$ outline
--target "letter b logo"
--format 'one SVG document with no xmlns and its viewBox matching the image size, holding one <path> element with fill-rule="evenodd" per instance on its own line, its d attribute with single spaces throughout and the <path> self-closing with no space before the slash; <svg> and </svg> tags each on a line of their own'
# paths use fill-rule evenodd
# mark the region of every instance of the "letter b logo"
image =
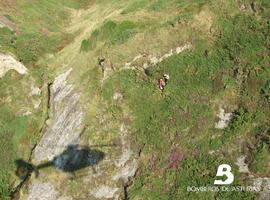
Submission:
<svg viewBox="0 0 270 200">
<path fill-rule="evenodd" d="M 231 184 L 234 180 L 234 176 L 231 172 L 231 166 L 227 164 L 221 164 L 218 168 L 216 176 L 224 176 L 224 175 L 228 178 L 225 181 L 221 180 L 216 180 L 214 181 L 214 185 L 226 185 Z"/>
</svg>

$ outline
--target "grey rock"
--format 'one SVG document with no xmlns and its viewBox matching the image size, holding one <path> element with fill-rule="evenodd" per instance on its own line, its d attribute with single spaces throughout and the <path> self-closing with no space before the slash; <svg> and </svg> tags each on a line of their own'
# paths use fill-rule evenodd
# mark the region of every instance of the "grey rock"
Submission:
<svg viewBox="0 0 270 200">
<path fill-rule="evenodd" d="M 84 115 L 82 109 L 79 102 L 80 94 L 76 93 L 73 85 L 67 83 L 67 79 L 72 70 L 73 69 L 69 69 L 68 71 L 58 76 L 51 87 L 50 108 L 50 122 L 46 129 L 44 134 L 36 148 L 34 152 L 34 162 L 40 162 L 46 160 L 50 161 L 63 152 L 69 145 L 74 144 L 78 144 L 81 131 L 82 131 L 82 123 Z"/>
<path fill-rule="evenodd" d="M 239 172 L 242 173 L 249 173 L 249 171 L 248 164 L 244 161 L 246 160 L 246 156 L 239 156 L 241 157 L 237 158 L 237 162 L 235 163 L 239 168 Z"/>
<path fill-rule="evenodd" d="M 30 194 L 27 199 L 28 200 L 57 200 L 59 196 L 60 196 L 58 191 L 55 190 L 54 186 L 50 183 L 37 182 L 33 184 L 32 185 L 30 189 Z"/>
<path fill-rule="evenodd" d="M 223 129 L 227 127 L 229 123 L 233 116 L 233 114 L 231 113 L 225 113 L 225 110 L 222 108 L 219 109 L 219 114 L 217 116 L 219 117 L 219 121 L 215 124 L 215 128 L 219 129 Z"/>
<path fill-rule="evenodd" d="M 259 200 L 269 200 L 270 198 L 270 178 L 260 178 L 262 177 L 254 179 L 253 186 L 260 189 L 259 196 Z"/>
<path fill-rule="evenodd" d="M 121 189 L 117 188 L 113 188 L 108 186 L 103 185 L 105 186 L 102 186 L 95 191 L 90 194 L 99 199 L 105 198 L 106 199 L 118 199 L 119 195 L 119 190 Z"/>
</svg>

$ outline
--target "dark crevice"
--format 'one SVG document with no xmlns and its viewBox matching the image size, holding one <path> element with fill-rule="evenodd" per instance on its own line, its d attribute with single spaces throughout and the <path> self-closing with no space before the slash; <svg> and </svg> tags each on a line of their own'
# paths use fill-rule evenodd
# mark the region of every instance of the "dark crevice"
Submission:
<svg viewBox="0 0 270 200">
<path fill-rule="evenodd" d="M 47 89 L 47 114 L 50 109 L 51 97 L 51 87 L 53 83 L 51 81 L 49 84 L 48 82 Z"/>
<path fill-rule="evenodd" d="M 128 193 L 128 186 L 124 186 L 124 200 L 129 200 Z"/>
<path fill-rule="evenodd" d="M 129 200 L 130 199 L 129 196 L 128 191 L 128 187 L 130 187 L 133 183 L 129 177 L 129 179 L 127 183 L 125 183 L 124 188 L 124 200 Z"/>
</svg>

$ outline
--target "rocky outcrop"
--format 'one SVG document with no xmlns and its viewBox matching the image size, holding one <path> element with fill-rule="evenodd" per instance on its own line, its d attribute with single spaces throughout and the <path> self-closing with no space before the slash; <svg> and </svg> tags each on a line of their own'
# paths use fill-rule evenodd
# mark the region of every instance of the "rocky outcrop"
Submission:
<svg viewBox="0 0 270 200">
<path fill-rule="evenodd" d="M 45 132 L 41 140 L 37 146 L 34 152 L 34 162 L 38 163 L 45 160 L 49 160 L 50 161 L 63 152 L 69 145 L 73 144 L 79 144 L 80 134 L 82 130 L 83 112 L 79 102 L 80 94 L 76 93 L 72 84 L 68 84 L 67 79 L 73 69 L 69 69 L 68 71 L 58 76 L 53 83 L 50 88 L 50 107 L 49 111 L 50 115 Z M 57 163 L 61 165 L 60 161 Z"/>
<path fill-rule="evenodd" d="M 107 169 L 112 166 L 112 172 L 109 173 L 101 170 L 99 176 L 101 177 L 103 172 L 107 175 L 105 180 L 93 189 L 91 187 L 90 194 L 97 199 L 119 199 L 120 195 L 124 192 L 124 188 L 127 183 L 133 178 L 138 168 L 138 161 L 135 156 L 131 148 L 130 142 L 128 137 L 129 135 L 129 127 L 123 123 L 120 126 L 120 132 L 119 136 L 121 140 L 121 145 L 120 154 L 112 160 L 108 160 L 109 162 L 105 162 L 100 165 L 100 168 Z M 121 188 L 120 182 L 123 184 Z"/>
<path fill-rule="evenodd" d="M 254 181 L 253 186 L 260 189 L 259 196 L 259 200 L 269 200 L 270 198 L 270 178 L 266 178 L 267 177 L 263 178 L 258 178 L 254 179 Z"/>
<path fill-rule="evenodd" d="M 80 138 L 84 129 L 83 125 L 84 113 L 80 101 L 80 95 L 72 84 L 68 83 L 68 79 L 73 69 L 69 70 L 55 78 L 54 82 L 50 85 L 49 94 L 50 98 L 49 103 L 49 118 L 44 129 L 44 134 L 34 150 L 32 162 L 36 167 L 37 165 L 41 175 L 35 179 L 31 178 L 32 182 L 30 186 L 29 196 L 22 199 L 32 200 L 36 199 L 49 200 L 59 200 L 66 199 L 66 194 L 69 200 L 74 197 L 68 193 L 66 182 L 69 178 L 60 179 L 52 179 L 49 177 L 62 177 L 64 173 L 69 173 L 81 177 L 76 181 L 85 183 L 80 189 L 80 193 L 90 199 L 118 199 L 123 192 L 126 185 L 135 174 L 138 167 L 138 162 L 131 148 L 129 137 L 130 128 L 122 120 L 117 126 L 119 129 L 119 148 L 116 147 L 111 151 L 104 153 L 102 148 L 96 149 L 86 145 L 79 146 L 88 142 Z M 124 96 L 120 93 L 115 93 L 112 98 L 115 102 L 122 103 Z M 54 170 L 48 174 L 42 170 L 43 166 L 54 166 Z M 37 94 L 39 90 L 32 88 L 32 93 Z M 104 121 L 104 116 L 101 117 Z"/>
<path fill-rule="evenodd" d="M 30 194 L 27 200 L 50 200 L 54 199 L 56 200 L 58 198 L 59 194 L 55 189 L 53 185 L 51 183 L 47 183 L 37 182 L 32 185 L 30 190 Z"/>
<path fill-rule="evenodd" d="M 18 61 L 13 57 L 10 55 L 8 55 L 0 53 L 0 78 L 4 77 L 4 76 L 8 71 L 13 69 L 14 70 L 18 72 L 19 74 L 23 74 L 22 75 L 27 73 L 27 69 L 23 64 Z"/>
<path fill-rule="evenodd" d="M 92 195 L 99 199 L 113 199 L 111 198 L 117 199 L 119 195 L 119 188 L 114 188 L 107 186 L 102 186 L 96 191 L 91 193 L 91 195 Z"/>
<path fill-rule="evenodd" d="M 190 50 L 192 48 L 192 44 L 188 42 L 186 44 L 179 46 L 174 49 L 170 49 L 169 52 L 166 53 L 159 57 L 157 57 L 153 55 L 140 54 L 134 57 L 130 62 L 126 62 L 124 66 L 119 69 L 119 71 L 126 70 L 138 70 L 143 71 L 152 66 L 154 66 L 160 63 L 164 60 L 174 55 L 180 54 L 181 53 L 186 50 Z M 102 80 L 102 84 L 109 76 L 113 74 L 114 70 L 111 69 L 107 67 L 104 72 L 104 76 Z"/>
<path fill-rule="evenodd" d="M 249 173 L 248 163 L 247 165 L 246 160 L 246 156 L 239 156 L 241 157 L 237 158 L 237 162 L 235 163 L 239 168 L 239 172 L 242 173 Z"/>
<path fill-rule="evenodd" d="M 29 94 L 30 98 L 32 96 L 38 95 L 39 97 L 41 94 L 41 89 L 38 87 L 34 85 L 31 85 L 31 90 Z"/>
<path fill-rule="evenodd" d="M 30 189 L 30 194 L 27 200 L 72 200 L 72 198 L 70 197 L 61 196 L 59 192 L 55 189 L 52 183 L 48 182 L 47 183 L 41 182 L 37 182 L 33 184 Z"/>
<path fill-rule="evenodd" d="M 231 113 L 225 113 L 225 110 L 222 108 L 219 109 L 219 114 L 217 116 L 219 117 L 219 121 L 215 124 L 215 128 L 219 129 L 223 129 L 227 127 L 229 123 L 233 116 L 233 114 Z"/>
<path fill-rule="evenodd" d="M 188 50 L 192 48 L 192 44 L 191 43 L 187 43 L 181 46 L 176 47 L 176 49 L 169 49 L 171 50 L 160 57 L 159 58 L 155 56 L 151 55 L 148 56 L 139 54 L 138 56 L 137 56 L 130 62 L 125 63 L 125 67 L 121 68 L 122 69 L 133 69 L 135 65 L 136 67 L 136 62 L 137 62 L 141 59 L 147 58 L 143 65 L 141 66 L 145 69 L 149 67 L 149 66 L 153 66 L 159 64 L 157 63 L 161 63 L 164 60 L 174 55 L 179 54 L 186 50 Z"/>
<path fill-rule="evenodd" d="M 73 85 L 68 83 L 67 79 L 73 69 L 69 69 L 69 70 L 55 78 L 55 81 L 49 86 L 49 118 L 40 142 L 37 145 L 33 153 L 33 162 L 37 167 L 43 161 L 49 161 L 48 164 L 51 165 L 51 163 L 59 169 L 66 170 L 67 164 L 73 167 L 77 167 L 77 162 L 81 160 L 89 157 L 86 151 L 77 148 L 80 140 L 80 134 L 83 130 L 82 123 L 84 115 L 79 101 L 80 97 L 80 94 L 76 93 Z M 49 182 L 42 177 L 33 182 L 27 200 L 70 200 L 73 198 L 62 196 L 55 188 L 55 181 Z M 41 91 L 37 88 L 32 86 L 30 95 L 39 95 Z M 96 157 L 91 157 L 90 161 L 94 163 Z M 73 162 L 73 165 L 69 164 Z"/>
</svg>

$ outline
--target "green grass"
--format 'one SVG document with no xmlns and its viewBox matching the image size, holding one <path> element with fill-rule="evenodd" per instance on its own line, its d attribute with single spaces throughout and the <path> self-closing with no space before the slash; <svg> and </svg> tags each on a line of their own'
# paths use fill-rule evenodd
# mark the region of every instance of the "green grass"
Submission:
<svg viewBox="0 0 270 200">
<path fill-rule="evenodd" d="M 149 10 L 156 11 L 160 11 L 165 9 L 168 5 L 172 5 L 173 3 L 173 1 L 159 0 L 156 1 L 151 4 L 150 3 Z"/>
<path fill-rule="evenodd" d="M 5 16 L 11 20 L 16 24 L 17 28 L 16 33 L 5 27 L 0 29 L 0 51 L 6 53 L 11 53 L 29 69 L 31 73 L 31 78 L 27 77 L 23 77 L 12 71 L 8 72 L 1 81 L 0 86 L 0 97 L 5 98 L 11 95 L 12 103 L 0 104 L 0 156 L 1 160 L 0 165 L 0 199 L 4 200 L 9 199 L 9 195 L 11 188 L 11 182 L 15 181 L 14 173 L 15 169 L 14 162 L 18 157 L 28 159 L 31 146 L 37 138 L 43 117 L 41 112 L 37 114 L 33 113 L 32 117 L 22 117 L 17 114 L 19 108 L 25 105 L 26 96 L 28 92 L 29 84 L 35 83 L 39 86 L 43 85 L 45 80 L 48 75 L 48 68 L 47 63 L 39 66 L 38 62 L 46 53 L 54 53 L 60 50 L 72 40 L 73 35 L 64 32 L 64 28 L 69 23 L 70 15 L 69 8 L 79 9 L 80 8 L 85 8 L 89 5 L 90 1 L 86 0 L 64 0 L 56 1 L 52 0 L 30 1 L 19 1 L 19 2 L 12 7 L 5 7 Z"/>
<path fill-rule="evenodd" d="M 47 1 L 44 0 L 40 1 L 34 1 L 30 3 L 27 1 L 21 1 L 18 3 L 18 7 L 13 9 L 19 9 L 18 12 L 9 11 L 7 7 L 7 16 L 16 24 L 19 34 L 16 34 L 4 28 L 0 29 L 0 39 L 1 51 L 7 52 L 11 52 L 17 56 L 24 64 L 31 66 L 35 64 L 40 57 L 46 53 L 53 53 L 62 49 L 65 45 L 71 41 L 73 35 L 63 32 L 63 28 L 69 23 L 69 16 L 70 14 L 67 8 L 75 8 L 73 9 L 86 8 L 90 1 L 88 0 L 69 0 L 65 1 L 63 0 L 57 1 L 49 0 Z"/>
<path fill-rule="evenodd" d="M 269 101 L 270 101 L 270 80 L 268 80 L 263 88 L 262 88 L 261 92 L 264 97 Z"/>
<path fill-rule="evenodd" d="M 204 0 L 191 1 L 187 0 L 172 0 L 168 1 L 164 0 L 137 0 L 135 1 L 131 1 L 127 7 L 122 11 L 123 16 L 124 15 L 136 12 L 144 9 L 148 11 L 159 12 L 165 12 L 167 8 L 177 7 L 180 9 L 191 12 L 195 10 L 199 7 L 203 6 L 208 1 Z"/>
<path fill-rule="evenodd" d="M 5 169 L 1 169 L 0 172 L 0 196 L 2 200 L 7 200 L 9 199 L 10 189 L 9 180 L 9 176 L 10 176 Z"/>
<path fill-rule="evenodd" d="M 217 168 L 221 163 L 227 163 L 232 166 L 235 177 L 234 185 L 245 185 L 245 175 L 237 173 L 238 168 L 234 164 L 238 156 L 246 153 L 250 162 L 250 169 L 252 173 L 269 174 L 267 167 L 269 159 L 269 138 L 267 134 L 269 130 L 269 65 L 270 60 L 269 51 L 269 12 L 265 11 L 268 4 L 266 0 L 258 1 L 258 13 L 242 12 L 234 1 L 188 1 L 140 0 L 130 2 L 122 13 L 120 20 L 116 19 L 106 21 L 81 43 L 81 51 L 86 52 L 93 51 L 100 48 L 109 52 L 126 43 L 138 33 L 143 33 L 149 30 L 157 31 L 161 28 L 159 24 L 146 19 L 133 21 L 129 14 L 139 11 L 144 10 L 150 13 L 164 12 L 175 7 L 179 12 L 165 20 L 171 26 L 161 26 L 170 29 L 185 28 L 176 26 L 179 21 L 185 21 L 188 25 L 193 25 L 194 15 L 201 11 L 206 6 L 211 10 L 213 17 L 212 27 L 214 31 L 210 33 L 189 33 L 193 49 L 171 57 L 156 66 L 148 68 L 148 76 L 139 71 L 126 70 L 115 72 L 100 88 L 101 73 L 97 67 L 87 70 L 80 78 L 85 97 L 92 97 L 101 93 L 102 97 L 98 96 L 96 104 L 102 108 L 102 114 L 112 115 L 115 121 L 127 114 L 127 106 L 129 111 L 132 131 L 132 144 L 135 150 L 142 149 L 142 154 L 140 166 L 141 174 L 134 179 L 134 184 L 130 189 L 129 194 L 131 198 L 157 199 L 254 199 L 255 194 L 249 193 L 222 192 L 190 193 L 186 191 L 186 186 L 212 186 Z M 39 59 L 44 53 L 57 51 L 57 46 L 64 37 L 61 31 L 65 22 L 60 19 L 69 15 L 64 9 L 58 7 L 62 5 L 74 8 L 84 7 L 86 2 L 63 1 L 55 2 L 51 0 L 38 2 L 24 10 L 31 16 L 24 22 L 29 25 L 32 20 L 41 20 L 41 25 L 50 32 L 48 37 L 38 30 L 42 27 L 37 24 L 28 27 L 21 35 L 17 36 L 6 28 L 0 30 L 0 42 L 4 50 L 14 52 L 24 63 L 32 63 Z M 1 144 L 8 147 L 5 155 L 11 158 L 9 164 L 2 169 L 8 169 L 0 173 L 0 190 L 3 196 L 8 193 L 9 187 L 7 183 L 9 178 L 8 173 L 12 168 L 12 161 L 16 156 L 16 147 L 25 136 L 29 119 L 25 117 L 14 117 L 8 109 L 1 109 L 3 121 L 0 123 L 3 137 Z M 221 130 L 215 129 L 216 116 L 219 106 L 224 104 L 235 114 L 233 120 L 229 124 L 228 128 Z M 162 95 L 158 88 L 158 80 L 165 73 L 170 74 L 171 79 Z M 180 161 L 176 162 L 177 168 L 171 167 L 171 157 L 175 151 L 182 156 Z M 116 91 L 123 94 L 123 104 L 119 105 L 111 99 Z M 7 84 L 3 84 L 0 89 L 4 91 L 0 96 L 6 94 L 10 91 L 15 92 L 15 88 L 10 88 Z M 150 160 L 154 154 L 158 158 L 155 164 L 151 166 Z M 13 74 L 8 74 L 5 81 L 12 83 Z M 96 136 L 96 140 L 108 138 L 108 135 Z M 240 140 L 245 144 L 243 152 L 239 147 Z M 227 94 L 231 91 L 236 92 L 233 97 Z M 38 76 L 45 73 L 41 70 L 36 72 Z M 36 132 L 38 126 L 35 125 L 31 132 Z M 105 130 L 111 133 L 114 129 L 110 127 Z M 250 147 L 257 147 L 253 152 L 249 152 Z M 95 107 L 90 113 L 95 116 Z M 44 7 L 50 11 L 44 14 Z M 159 48 L 158 40 L 155 48 Z M 26 44 L 30 41 L 31 45 Z"/>
<path fill-rule="evenodd" d="M 268 150 L 269 145 L 266 143 L 261 142 L 258 146 L 256 152 L 254 152 L 253 159 L 251 163 L 251 167 L 252 171 L 257 172 L 255 173 L 265 174 L 269 173 L 269 166 L 268 166 L 270 158 L 269 155 L 269 148 Z"/>
<path fill-rule="evenodd" d="M 16 117 L 12 115 L 6 106 L 0 105 L 0 144 L 1 144 L 0 151 L 0 156 L 2 160 L 0 163 L 0 195 L 1 199 L 8 199 L 9 195 L 10 189 L 9 181 L 11 180 L 12 172 L 15 170 L 14 161 L 19 155 L 18 151 L 19 147 L 22 137 L 26 134 L 27 126 L 27 117 Z"/>
<path fill-rule="evenodd" d="M 50 53 L 55 52 L 61 47 L 61 43 L 66 40 L 70 40 L 72 36 L 68 34 L 64 35 L 57 33 L 47 36 L 42 33 L 33 31 L 31 32 L 24 32 L 19 35 L 14 35 L 16 34 L 6 28 L 2 28 L 0 31 L 0 39 L 1 50 L 5 52 L 10 52 L 17 56 L 20 61 L 29 66 L 30 66 L 37 62 L 40 57 L 46 53 Z"/>
<path fill-rule="evenodd" d="M 93 31 L 89 39 L 86 39 L 82 41 L 81 46 L 81 50 L 83 51 L 87 51 L 92 50 L 96 47 L 98 42 L 103 42 L 108 45 L 117 45 L 122 44 L 126 42 L 136 34 L 136 25 L 134 22 L 130 21 L 125 21 L 119 22 L 111 21 L 109 20 L 100 27 L 100 28 Z"/>
<path fill-rule="evenodd" d="M 143 8 L 149 4 L 149 0 L 139 0 L 135 1 L 132 1 L 122 12 L 122 14 L 126 14 L 131 13 L 138 10 Z"/>
<path fill-rule="evenodd" d="M 91 41 L 88 39 L 86 39 L 82 41 L 81 46 L 81 51 L 85 51 L 86 52 L 90 50 L 91 48 Z"/>
<path fill-rule="evenodd" d="M 247 141 L 256 139 L 252 131 L 263 125 L 265 133 L 269 124 L 266 119 L 270 111 L 264 99 L 268 94 L 269 71 L 267 67 L 269 62 L 269 53 L 265 53 L 269 46 L 266 22 L 246 13 L 238 13 L 233 16 L 217 17 L 218 22 L 216 27 L 220 33 L 210 40 L 204 36 L 197 37 L 193 41 L 193 51 L 170 57 L 160 64 L 148 70 L 148 76 L 136 71 L 123 71 L 113 76 L 103 88 L 103 98 L 112 103 L 111 98 L 115 91 L 120 91 L 131 109 L 134 119 L 133 127 L 134 131 L 133 137 L 137 148 L 142 150 L 145 158 L 141 166 L 143 173 L 135 179 L 135 185 L 131 189 L 130 194 L 132 198 L 161 199 L 211 199 L 216 195 L 221 199 L 254 199 L 254 193 L 237 193 L 233 192 L 225 193 L 188 193 L 185 187 L 189 185 L 212 185 L 217 167 L 222 162 L 227 162 L 233 166 L 236 177 L 235 185 L 242 185 L 246 183 L 241 181 L 243 176 L 236 171 L 237 167 L 233 165 L 237 158 L 239 138 L 247 137 Z M 218 131 L 214 129 L 216 110 L 213 99 L 221 101 L 225 98 L 224 93 L 232 89 L 238 92 L 238 110 L 235 110 L 235 115 L 228 128 L 223 131 Z M 267 162 L 269 151 L 269 142 L 254 154 L 254 171 L 258 170 L 259 166 L 263 167 L 261 172 L 266 173 L 265 167 Z M 168 158 L 174 149 L 180 150 L 185 156 L 178 170 L 168 169 Z M 171 79 L 163 95 L 158 91 L 157 81 L 165 73 L 171 74 Z M 158 155 L 157 168 L 150 169 L 149 158 L 154 154 Z M 225 156 L 215 152 L 212 156 L 207 152 L 211 150 L 224 150 Z M 200 153 L 200 157 L 195 159 L 191 156 L 197 148 Z M 216 83 L 216 76 L 220 82 Z M 201 1 L 202 6 L 206 1 Z M 263 160 L 260 164 L 259 160 Z"/>
</svg>

